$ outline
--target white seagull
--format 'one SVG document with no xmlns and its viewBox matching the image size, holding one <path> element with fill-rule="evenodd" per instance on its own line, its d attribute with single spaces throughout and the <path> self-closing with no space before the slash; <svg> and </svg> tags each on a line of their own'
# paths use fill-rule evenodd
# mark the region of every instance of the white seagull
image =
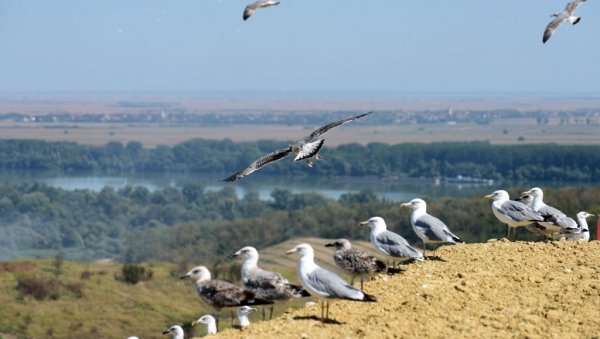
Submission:
<svg viewBox="0 0 600 339">
<path fill-rule="evenodd" d="M 238 319 L 239 323 L 239 328 L 243 329 L 251 324 L 250 323 L 248 316 L 250 312 L 257 311 L 257 309 L 256 308 L 252 308 L 248 306 L 243 306 L 238 309 L 237 314 Z"/>
<path fill-rule="evenodd" d="M 184 339 L 184 332 L 181 326 L 177 325 L 175 325 L 162 332 L 164 334 L 171 334 L 173 337 L 173 339 Z"/>
<path fill-rule="evenodd" d="M 426 212 L 426 201 L 417 198 L 412 200 L 409 202 L 401 204 L 402 207 L 409 207 L 413 210 L 411 216 L 411 224 L 416 234 L 423 242 L 423 248 L 426 252 L 426 245 L 429 243 L 433 244 L 440 243 L 464 243 L 461 239 L 452 233 L 449 229 L 447 225 L 437 218 L 432 216 Z"/>
<path fill-rule="evenodd" d="M 539 226 L 545 233 L 548 238 L 551 238 L 552 233 L 559 232 L 564 229 L 571 229 L 578 228 L 578 224 L 564 213 L 557 209 L 544 203 L 543 198 L 544 195 L 542 189 L 535 187 L 521 194 L 531 196 L 532 201 L 529 206 L 536 212 L 540 214 L 545 220 L 537 222 Z"/>
<path fill-rule="evenodd" d="M 206 325 L 207 335 L 216 334 L 217 332 L 216 320 L 213 316 L 209 315 L 204 315 L 197 320 L 192 322 L 191 326 L 195 326 L 199 324 L 203 324 Z"/>
<path fill-rule="evenodd" d="M 544 32 L 543 39 L 543 43 L 546 43 L 550 39 L 554 32 L 559 26 L 568 21 L 573 25 L 575 25 L 580 21 L 581 17 L 575 16 L 573 14 L 579 5 L 586 0 L 574 0 L 569 2 L 563 11 L 559 13 L 555 13 L 550 16 L 555 17 L 547 26 Z"/>
<path fill-rule="evenodd" d="M 341 299 L 357 301 L 373 302 L 377 301 L 375 297 L 367 294 L 352 286 L 347 283 L 335 273 L 321 267 L 314 262 L 314 251 L 311 245 L 302 242 L 287 252 L 287 254 L 298 253 L 300 256 L 297 267 L 298 276 L 305 289 L 309 291 L 311 295 L 321 300 L 321 318 L 324 323 L 329 317 L 329 299 Z M 326 300 L 326 316 L 323 315 L 324 309 L 323 300 Z"/>
<path fill-rule="evenodd" d="M 243 15 L 243 19 L 244 21 L 251 17 L 257 9 L 261 8 L 265 8 L 277 5 L 281 4 L 280 3 L 280 1 L 268 0 L 259 0 L 255 2 L 248 5 L 245 9 Z"/>
<path fill-rule="evenodd" d="M 577 219 L 579 227 L 574 229 L 565 229 L 553 234 L 553 240 L 558 240 L 564 238 L 568 241 L 574 241 L 578 240 L 589 241 L 590 237 L 589 227 L 586 218 L 595 215 L 584 211 L 577 213 Z"/>
<path fill-rule="evenodd" d="M 323 126 L 312 132 L 309 136 L 295 144 L 268 154 L 258 159 L 236 173 L 222 180 L 226 182 L 231 182 L 237 180 L 254 172 L 268 164 L 282 159 L 293 153 L 296 155 L 294 161 L 306 160 L 308 165 L 312 167 L 313 163 L 310 159 L 313 157 L 318 160 L 322 160 L 322 157 L 318 153 L 326 139 L 320 137 L 330 130 L 334 128 L 371 114 L 373 112 L 368 112 L 357 116 L 346 118 Z"/>
<path fill-rule="evenodd" d="M 365 221 L 361 222 L 360 226 L 368 225 L 371 229 L 370 234 L 370 240 L 374 247 L 385 255 L 400 258 L 410 258 L 418 260 L 424 260 L 423 254 L 418 250 L 411 246 L 405 238 L 393 232 L 387 230 L 386 222 L 380 217 L 373 217 Z"/>
<path fill-rule="evenodd" d="M 528 225 L 540 221 L 544 221 L 544 218 L 538 213 L 534 211 L 526 205 L 520 202 L 510 200 L 508 192 L 501 190 L 497 190 L 491 194 L 484 196 L 484 199 L 493 200 L 492 206 L 492 210 L 497 219 L 503 223 L 507 224 L 508 228 L 507 238 L 510 240 L 511 231 L 514 231 L 515 237 L 516 239 L 516 228 L 519 227 Z"/>
</svg>

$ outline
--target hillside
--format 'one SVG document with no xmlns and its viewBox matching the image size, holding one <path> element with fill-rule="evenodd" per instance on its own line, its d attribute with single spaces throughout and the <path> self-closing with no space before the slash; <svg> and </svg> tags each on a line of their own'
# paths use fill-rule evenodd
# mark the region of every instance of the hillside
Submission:
<svg viewBox="0 0 600 339">
<path fill-rule="evenodd" d="M 526 242 L 511 243 L 502 240 L 481 244 L 473 244 L 443 247 L 436 254 L 446 261 L 430 261 L 408 265 L 404 274 L 393 276 L 380 276 L 365 286 L 365 290 L 379 297 L 379 303 L 335 302 L 330 309 L 330 315 L 341 324 L 322 324 L 313 317 L 321 315 L 318 306 L 292 311 L 273 321 L 254 324 L 244 332 L 225 330 L 220 336 L 230 338 L 271 338 L 294 337 L 313 338 L 390 337 L 411 338 L 416 336 L 441 338 L 448 337 L 481 337 L 578 338 L 593 337 L 600 332 L 600 320 L 597 315 L 600 308 L 600 266 L 597 261 L 600 256 L 600 244 L 597 240 L 589 243 L 573 242 L 534 243 Z"/>
</svg>

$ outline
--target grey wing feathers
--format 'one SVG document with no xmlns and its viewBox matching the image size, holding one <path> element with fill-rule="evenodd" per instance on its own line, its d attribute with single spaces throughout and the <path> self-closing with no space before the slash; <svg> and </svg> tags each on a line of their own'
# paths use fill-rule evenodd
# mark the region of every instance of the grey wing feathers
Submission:
<svg viewBox="0 0 600 339">
<path fill-rule="evenodd" d="M 422 257 L 422 254 L 412 247 L 404 238 L 397 234 L 389 231 L 385 231 L 378 235 L 376 239 L 380 247 L 386 251 L 389 255 L 397 257 L 405 257 L 418 258 Z"/>
<path fill-rule="evenodd" d="M 543 43 L 547 42 L 551 37 L 556 29 L 563 23 L 567 20 L 564 16 L 558 16 L 548 24 L 544 32 L 543 39 Z"/>
<path fill-rule="evenodd" d="M 311 141 L 319 137 L 331 129 L 363 117 L 368 115 L 372 113 L 373 112 L 368 112 L 363 114 L 362 114 L 352 117 L 340 120 L 326 125 L 319 128 L 311 133 L 310 136 L 305 139 L 305 141 Z"/>
<path fill-rule="evenodd" d="M 540 214 L 535 212 L 524 204 L 514 201 L 509 200 L 501 205 L 500 212 L 506 216 L 516 221 L 543 221 L 544 219 Z"/>
<path fill-rule="evenodd" d="M 346 283 L 344 280 L 334 273 L 319 267 L 309 274 L 308 278 L 311 288 L 325 295 L 330 298 L 338 298 L 356 300 L 363 300 L 364 296 L 363 292 Z"/>
<path fill-rule="evenodd" d="M 437 218 L 432 216 L 427 213 L 416 220 L 415 227 L 419 228 L 425 235 L 428 238 L 433 241 L 452 242 L 461 242 L 461 240 L 456 236 L 448 229 L 447 225 Z"/>
<path fill-rule="evenodd" d="M 572 14 L 580 4 L 587 0 L 575 0 L 568 3 L 565 8 L 565 11 L 570 12 L 568 13 Z"/>
<path fill-rule="evenodd" d="M 268 154 L 262 157 L 255 161 L 245 168 L 225 179 L 222 181 L 231 182 L 237 180 L 252 173 L 257 170 L 268 164 L 282 159 L 288 156 L 292 151 L 292 147 L 288 147 Z"/>
<path fill-rule="evenodd" d="M 564 213 L 557 209 L 551 206 L 547 205 L 546 205 L 539 209 L 538 208 L 538 213 L 539 213 L 543 216 L 550 216 L 554 217 L 559 218 L 567 217 Z"/>
</svg>

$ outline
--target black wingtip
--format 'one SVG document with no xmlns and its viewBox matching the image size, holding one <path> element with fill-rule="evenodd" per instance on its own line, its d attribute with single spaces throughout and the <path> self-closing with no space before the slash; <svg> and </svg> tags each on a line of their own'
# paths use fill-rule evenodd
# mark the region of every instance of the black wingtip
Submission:
<svg viewBox="0 0 600 339">
<path fill-rule="evenodd" d="M 362 301 L 369 302 L 376 302 L 378 301 L 376 297 L 363 292 L 364 296 L 362 300 Z"/>
</svg>

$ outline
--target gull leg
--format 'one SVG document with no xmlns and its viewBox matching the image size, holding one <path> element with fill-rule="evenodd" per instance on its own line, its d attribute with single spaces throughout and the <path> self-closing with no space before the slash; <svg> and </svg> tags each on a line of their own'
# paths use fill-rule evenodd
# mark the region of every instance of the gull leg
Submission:
<svg viewBox="0 0 600 339">
<path fill-rule="evenodd" d="M 269 320 L 272 320 L 273 310 L 274 310 L 274 306 L 275 305 L 271 304 L 270 309 L 270 315 Z"/>
<path fill-rule="evenodd" d="M 361 291 L 365 291 L 363 289 L 363 284 L 364 280 L 362 276 L 361 277 Z"/>
<path fill-rule="evenodd" d="M 325 322 L 324 313 L 324 303 L 321 299 L 320 303 L 321 307 L 321 321 L 324 322 Z"/>
<path fill-rule="evenodd" d="M 323 157 L 319 154 L 318 153 L 315 155 L 315 159 L 318 160 L 323 160 Z"/>
<path fill-rule="evenodd" d="M 219 314 L 215 314 L 214 316 L 215 318 L 215 322 L 217 329 L 218 332 L 219 330 L 219 325 L 220 321 L 219 321 L 220 319 Z"/>
<path fill-rule="evenodd" d="M 313 166 L 313 162 L 311 160 L 307 160 L 307 165 L 312 168 Z"/>
<path fill-rule="evenodd" d="M 354 284 L 354 275 L 353 277 L 352 275 L 350 284 L 353 286 Z"/>
<path fill-rule="evenodd" d="M 329 301 L 326 301 L 326 318 L 329 319 Z"/>
<path fill-rule="evenodd" d="M 425 240 L 422 240 L 423 244 L 423 255 L 425 258 L 427 248 Z"/>
<path fill-rule="evenodd" d="M 262 309 L 262 319 L 264 322 L 266 313 L 265 311 L 265 307 L 263 304 Z"/>
<path fill-rule="evenodd" d="M 234 324 L 234 318 L 235 316 L 233 311 L 231 311 L 231 324 L 232 328 Z"/>
</svg>

